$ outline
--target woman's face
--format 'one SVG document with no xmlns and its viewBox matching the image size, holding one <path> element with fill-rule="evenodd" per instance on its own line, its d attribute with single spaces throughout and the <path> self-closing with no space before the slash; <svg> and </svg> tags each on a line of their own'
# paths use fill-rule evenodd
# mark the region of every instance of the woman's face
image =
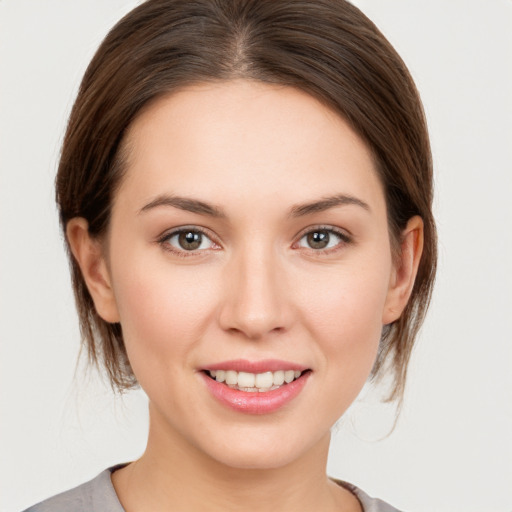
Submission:
<svg viewBox="0 0 512 512">
<path fill-rule="evenodd" d="M 150 399 L 151 431 L 155 439 L 176 441 L 183 449 L 234 467 L 257 468 L 281 467 L 328 442 L 330 428 L 355 398 L 370 373 L 377 352 L 382 326 L 398 317 L 393 292 L 395 277 L 387 225 L 385 198 L 368 149 L 346 122 L 308 95 L 294 89 L 244 81 L 192 86 L 155 102 L 134 121 L 127 138 L 127 172 L 114 201 L 106 255 L 106 282 L 113 292 L 110 314 L 98 309 L 103 316 L 120 321 L 133 372 Z"/>
</svg>

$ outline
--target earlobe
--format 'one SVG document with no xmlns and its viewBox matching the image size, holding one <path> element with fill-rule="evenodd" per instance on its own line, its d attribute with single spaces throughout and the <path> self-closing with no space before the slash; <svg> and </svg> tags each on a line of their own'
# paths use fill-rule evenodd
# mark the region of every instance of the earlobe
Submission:
<svg viewBox="0 0 512 512">
<path fill-rule="evenodd" d="M 90 236 L 87 221 L 83 218 L 76 217 L 70 220 L 66 227 L 66 235 L 73 255 L 80 268 L 83 277 L 93 301 L 97 312 L 102 319 L 110 323 L 114 323 L 119 322 L 119 316 L 111 283 L 111 280 L 100 241 Z"/>
<path fill-rule="evenodd" d="M 400 243 L 400 251 L 392 273 L 384 310 L 383 315 L 383 325 L 389 324 L 397 320 L 401 315 L 406 306 L 412 291 L 416 277 L 423 250 L 424 234 L 424 228 L 423 221 L 420 216 L 415 216 L 408 220 L 406 228 L 402 231 Z"/>
</svg>

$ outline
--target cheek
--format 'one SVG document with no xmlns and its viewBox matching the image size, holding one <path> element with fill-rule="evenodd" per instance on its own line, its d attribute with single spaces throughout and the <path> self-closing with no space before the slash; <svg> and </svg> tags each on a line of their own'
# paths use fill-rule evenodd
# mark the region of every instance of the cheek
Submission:
<svg viewBox="0 0 512 512">
<path fill-rule="evenodd" d="M 125 342 L 129 357 L 136 374 L 141 361 L 146 367 L 157 367 L 165 361 L 175 361 L 187 364 L 182 355 L 189 352 L 199 340 L 215 310 L 215 288 L 211 275 L 205 277 L 197 269 L 181 267 L 178 272 L 169 265 L 155 265 L 151 266 L 131 264 L 127 260 L 122 267 L 118 267 L 118 273 L 113 280 L 116 284 L 115 291 Z"/>
<path fill-rule="evenodd" d="M 328 413 L 328 422 L 333 425 L 345 412 L 358 395 L 371 373 L 378 351 L 382 328 L 381 313 L 385 298 L 384 287 L 373 282 L 363 282 L 352 275 L 330 283 L 328 292 L 321 294 L 321 299 L 308 298 L 308 314 L 304 321 L 316 342 L 318 359 L 321 363 L 319 367 L 324 393 L 324 400 L 315 403 L 311 412 L 311 418 L 319 418 Z"/>
<path fill-rule="evenodd" d="M 307 313 L 307 317 L 310 328 L 326 334 L 322 337 L 336 345 L 341 341 L 348 343 L 359 343 L 364 342 L 364 333 L 380 333 L 382 326 L 382 317 L 387 295 L 389 274 L 373 269 L 366 268 L 359 272 L 355 270 L 335 272 L 326 275 L 323 281 L 316 275 L 314 280 L 302 280 L 300 296 L 303 305 L 301 309 Z"/>
<path fill-rule="evenodd" d="M 304 313 L 304 324 L 317 342 L 320 354 L 328 371 L 328 376 L 333 382 L 338 380 L 340 387 L 353 390 L 348 395 L 357 393 L 366 380 L 373 366 L 377 353 L 382 331 L 382 315 L 386 301 L 391 263 L 380 258 L 379 263 L 363 266 L 351 266 L 336 272 L 330 272 L 324 276 L 317 274 L 315 280 L 302 279 L 301 290 L 297 295 L 301 301 L 301 309 Z"/>
</svg>

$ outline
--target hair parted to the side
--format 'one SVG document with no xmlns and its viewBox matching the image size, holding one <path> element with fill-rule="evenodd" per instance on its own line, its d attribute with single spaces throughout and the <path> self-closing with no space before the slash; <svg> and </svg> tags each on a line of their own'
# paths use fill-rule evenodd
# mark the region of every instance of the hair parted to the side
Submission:
<svg viewBox="0 0 512 512">
<path fill-rule="evenodd" d="M 148 102 L 185 86 L 208 81 L 222 81 L 240 78 L 295 87 L 312 95 L 348 121 L 372 151 L 386 197 L 390 235 L 395 248 L 399 246 L 400 232 L 412 216 L 420 215 L 424 223 L 424 249 L 410 300 L 400 319 L 384 328 L 379 354 L 372 374 L 378 378 L 385 367 L 392 369 L 395 380 L 389 399 L 402 398 L 411 349 L 429 304 L 436 268 L 436 231 L 432 213 L 433 177 L 429 140 L 421 101 L 406 66 L 393 48 L 370 20 L 345 0 L 148 0 L 126 15 L 107 35 L 88 67 L 71 113 L 63 145 L 56 183 L 57 198 L 63 230 L 72 217 L 83 217 L 88 221 L 90 234 L 102 238 L 108 227 L 112 202 L 123 175 L 122 141 L 127 129 Z M 125 351 L 121 325 L 104 322 L 96 312 L 79 268 L 68 249 L 83 341 L 91 360 L 105 367 L 113 387 L 122 390 L 137 385 Z"/>
</svg>

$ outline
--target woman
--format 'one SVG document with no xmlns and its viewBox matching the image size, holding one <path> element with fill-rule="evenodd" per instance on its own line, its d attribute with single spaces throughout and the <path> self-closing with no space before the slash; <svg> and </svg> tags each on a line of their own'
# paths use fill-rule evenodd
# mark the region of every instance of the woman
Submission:
<svg viewBox="0 0 512 512">
<path fill-rule="evenodd" d="M 351 485 L 329 479 L 325 471 L 331 426 L 345 412 L 368 378 L 394 377 L 390 398 L 401 400 L 411 348 L 428 304 L 435 271 L 436 239 L 432 213 L 432 170 L 427 131 L 418 94 L 403 63 L 374 25 L 349 3 L 336 1 L 205 1 L 148 0 L 121 20 L 103 42 L 86 73 L 68 124 L 57 179 L 57 199 L 71 259 L 74 287 L 84 340 L 91 359 L 105 367 L 113 385 L 122 391 L 139 384 L 150 398 L 150 428 L 147 449 L 138 461 L 106 470 L 93 481 L 28 510 L 243 510 L 395 510 Z"/>
</svg>

